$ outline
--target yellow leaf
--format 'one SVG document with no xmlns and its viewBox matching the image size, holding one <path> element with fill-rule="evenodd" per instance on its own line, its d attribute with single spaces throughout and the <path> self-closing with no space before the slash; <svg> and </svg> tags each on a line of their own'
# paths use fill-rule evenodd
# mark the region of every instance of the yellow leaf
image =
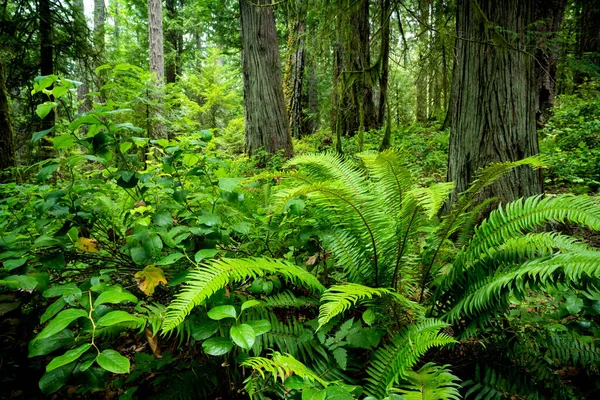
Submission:
<svg viewBox="0 0 600 400">
<path fill-rule="evenodd" d="M 88 238 L 80 237 L 75 244 L 76 247 L 85 252 L 98 252 L 99 248 L 97 240 L 92 238 Z"/>
<path fill-rule="evenodd" d="M 138 284 L 138 286 L 146 295 L 151 296 L 154 292 L 156 286 L 160 283 L 167 284 L 167 281 L 161 268 L 153 266 L 146 266 L 143 271 L 138 271 L 134 276 Z"/>
</svg>

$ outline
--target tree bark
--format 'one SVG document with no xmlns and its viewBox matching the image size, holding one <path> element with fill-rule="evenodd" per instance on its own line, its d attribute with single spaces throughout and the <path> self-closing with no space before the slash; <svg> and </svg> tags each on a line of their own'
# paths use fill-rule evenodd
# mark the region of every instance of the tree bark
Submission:
<svg viewBox="0 0 600 400">
<path fill-rule="evenodd" d="M 427 62 L 429 50 L 429 12 L 430 0 L 420 0 L 419 4 L 420 12 L 420 24 L 419 28 L 421 31 L 419 43 L 419 68 L 416 81 L 416 115 L 417 121 L 422 123 L 427 121 L 429 113 L 428 108 L 428 69 Z"/>
<path fill-rule="evenodd" d="M 1 172 L 8 168 L 16 166 L 16 162 L 15 151 L 12 127 L 7 93 L 5 85 L 5 81 L 3 65 L 2 61 L 0 61 L 0 150 L 1 148 L 0 155 L 0 183 L 6 182 L 6 176 Z"/>
<path fill-rule="evenodd" d="M 558 32 L 563 19 L 566 4 L 566 0 L 536 0 L 534 18 L 536 22 L 536 44 L 535 61 L 536 91 L 537 95 L 536 102 L 536 118 L 537 126 L 540 127 L 546 123 L 551 114 L 551 110 L 554 104 L 556 95 L 556 76 L 559 50 L 557 40 Z"/>
<path fill-rule="evenodd" d="M 181 59 L 183 40 L 183 36 L 181 31 L 177 26 L 177 21 L 179 10 L 183 5 L 179 0 L 166 0 L 166 7 L 169 25 L 165 33 L 165 37 L 169 45 L 169 52 L 165 69 L 166 83 L 174 83 L 181 74 Z"/>
<path fill-rule="evenodd" d="M 87 95 L 89 92 L 89 83 L 88 74 L 86 68 L 86 63 L 83 59 L 78 62 L 79 72 L 80 79 L 82 83 L 77 89 L 77 98 L 79 102 L 78 112 L 81 113 L 85 112 L 91 109 L 91 103 L 89 98 Z M 75 11 L 76 18 L 85 26 L 87 27 L 87 23 L 85 18 L 84 7 L 84 0 L 75 0 L 73 4 Z"/>
<path fill-rule="evenodd" d="M 239 0 L 240 8 L 242 51 L 242 65 L 244 92 L 245 137 L 245 151 L 252 156 L 262 149 L 272 154 L 282 149 L 286 156 L 292 156 L 293 148 L 284 99 L 279 49 L 273 9 L 269 5 L 271 0 L 257 0 L 258 7 L 245 0 Z"/>
<path fill-rule="evenodd" d="M 351 136 L 360 131 L 366 131 L 377 127 L 378 119 L 373 97 L 370 56 L 369 0 L 347 0 L 342 3 L 341 15 L 337 28 L 338 35 L 335 59 L 336 64 L 334 71 L 339 72 L 334 77 L 334 85 L 338 87 L 338 92 L 335 106 L 337 110 L 334 124 L 343 136 Z"/>
<path fill-rule="evenodd" d="M 597 75 L 600 64 L 600 0 L 580 0 L 581 6 L 581 11 L 579 23 L 580 28 L 579 39 L 579 57 L 583 63 L 584 71 L 578 71 L 575 75 L 575 83 L 579 85 L 592 75 L 591 71 L 596 70 Z"/>
<path fill-rule="evenodd" d="M 308 128 L 308 133 L 312 134 L 316 132 L 319 127 L 320 118 L 319 118 L 318 95 L 317 79 L 316 70 L 316 63 L 312 61 L 309 65 L 308 74 L 308 106 L 309 114 L 307 126 Z"/>
<path fill-rule="evenodd" d="M 148 16 L 149 38 L 149 48 L 150 68 L 150 72 L 155 74 L 159 82 L 162 82 L 164 78 L 164 55 L 163 38 L 162 15 L 162 5 L 161 0 L 148 0 Z"/>
<path fill-rule="evenodd" d="M 471 184 L 478 169 L 494 162 L 515 161 L 538 153 L 535 112 L 536 95 L 535 62 L 531 55 L 527 29 L 532 24 L 535 0 L 459 0 L 457 8 L 456 33 L 456 64 L 452 81 L 451 130 L 448 169 L 448 181 L 455 182 L 455 190 L 451 197 L 451 203 Z M 519 167 L 499 180 L 484 193 L 483 197 L 497 197 L 504 202 L 541 193 L 542 189 L 541 173 L 528 167 Z"/>
<path fill-rule="evenodd" d="M 390 11 L 391 9 L 390 0 L 381 0 L 381 70 L 379 82 L 380 89 L 379 93 L 378 110 L 378 127 L 381 128 L 384 124 L 387 101 L 389 74 L 389 63 L 390 41 Z"/>
<path fill-rule="evenodd" d="M 288 112 L 291 132 L 293 137 L 300 138 L 303 133 L 304 120 L 302 102 L 303 81 L 305 65 L 305 26 L 306 0 L 296 0 L 295 7 L 291 7 L 290 16 L 287 58 L 286 63 L 284 79 L 284 94 L 286 102 L 286 108 Z"/>
<path fill-rule="evenodd" d="M 50 0 L 39 0 L 38 5 L 39 9 L 40 21 L 39 27 L 40 33 L 40 74 L 43 76 L 52 75 L 54 72 L 54 50 L 52 30 L 52 12 L 50 4 Z M 52 145 L 48 139 L 54 135 L 51 133 L 40 140 L 40 151 L 39 158 L 44 159 L 51 158 L 54 154 Z M 51 129 L 54 125 L 56 116 L 53 110 L 42 119 L 41 130 Z M 50 96 L 50 101 L 52 101 L 52 96 Z"/>
</svg>

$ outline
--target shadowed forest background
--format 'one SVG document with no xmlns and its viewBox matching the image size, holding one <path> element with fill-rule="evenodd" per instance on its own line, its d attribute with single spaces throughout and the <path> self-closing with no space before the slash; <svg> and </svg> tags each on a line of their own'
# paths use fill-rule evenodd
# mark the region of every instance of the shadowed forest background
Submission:
<svg viewBox="0 0 600 400">
<path fill-rule="evenodd" d="M 600 396 L 600 103 L 600 0 L 0 0 L 0 398 L 196 399 L 403 400 L 490 399 L 594 399 Z"/>
</svg>

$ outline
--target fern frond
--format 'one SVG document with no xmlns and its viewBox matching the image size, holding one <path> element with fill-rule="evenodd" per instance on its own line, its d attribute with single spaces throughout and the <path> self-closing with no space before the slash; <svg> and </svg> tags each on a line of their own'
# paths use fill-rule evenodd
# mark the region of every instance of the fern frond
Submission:
<svg viewBox="0 0 600 400">
<path fill-rule="evenodd" d="M 540 399 L 539 393 L 528 386 L 527 384 L 517 377 L 511 376 L 510 379 L 504 376 L 493 368 L 488 367 L 484 367 L 484 371 L 482 374 L 481 367 L 477 364 L 475 376 L 473 380 L 465 381 L 461 386 L 470 388 L 465 395 L 465 399 L 484 400 L 500 400 L 509 398 L 533 400 Z"/>
<path fill-rule="evenodd" d="M 246 258 L 244 259 L 230 259 L 212 260 L 191 272 L 183 289 L 169 305 L 162 328 L 163 334 L 167 333 L 181 323 L 194 307 L 201 304 L 218 290 L 224 287 L 230 282 L 243 280 L 250 277 L 255 278 L 269 274 L 277 274 L 293 283 L 302 285 L 320 294 L 324 288 L 315 277 L 305 270 L 299 267 L 283 261 L 266 258 Z"/>
<path fill-rule="evenodd" d="M 428 218 L 431 218 L 438 214 L 439 211 L 444 204 L 454 187 L 453 182 L 444 182 L 421 188 L 414 188 L 409 193 L 416 198 L 419 204 L 425 211 Z"/>
<path fill-rule="evenodd" d="M 272 376 L 275 380 L 280 379 L 282 383 L 293 374 L 310 381 L 318 383 L 325 387 L 329 386 L 329 382 L 325 381 L 304 364 L 289 354 L 282 354 L 278 352 L 272 352 L 271 358 L 261 357 L 251 357 L 239 364 L 243 367 L 249 367 L 263 378 L 268 374 Z M 246 381 L 254 379 L 251 375 Z M 254 393 L 249 392 L 251 399 Z"/>
<path fill-rule="evenodd" d="M 339 265 L 342 267 L 348 281 L 353 282 L 366 282 L 370 281 L 373 273 L 371 261 L 369 259 L 370 256 L 362 244 L 360 239 L 351 233 L 336 227 L 332 227 L 323 237 L 323 243 L 325 247 L 331 250 Z"/>
<path fill-rule="evenodd" d="M 284 291 L 284 292 L 273 294 L 263 299 L 261 305 L 258 307 L 271 308 L 293 308 L 310 307 L 318 305 L 318 301 L 315 299 L 307 297 L 298 297 L 290 291 Z"/>
<path fill-rule="evenodd" d="M 372 360 L 367 370 L 368 377 L 365 391 L 370 395 L 377 398 L 383 398 L 386 394 L 401 378 L 406 379 L 408 371 L 414 366 L 422 355 L 434 346 L 443 346 L 456 342 L 453 338 L 439 331 L 450 325 L 439 320 L 433 319 L 425 319 L 406 328 L 390 340 L 391 344 L 382 346 L 374 352 Z"/>
<path fill-rule="evenodd" d="M 416 309 L 420 307 L 417 304 L 407 299 L 401 295 L 384 288 L 373 288 L 353 283 L 347 283 L 342 285 L 336 285 L 332 286 L 322 294 L 321 299 L 323 303 L 320 307 L 318 321 L 319 323 L 318 330 L 336 316 L 344 312 L 361 300 L 388 295 L 392 296 L 404 306 L 411 309 Z"/>
<path fill-rule="evenodd" d="M 460 400 L 461 396 L 458 389 L 462 386 L 456 382 L 461 380 L 449 371 L 450 365 L 438 366 L 433 363 L 427 363 L 417 371 L 408 371 L 405 380 L 409 383 L 400 383 L 400 390 L 392 389 L 392 390 L 401 394 L 404 399 L 409 400 Z"/>
</svg>

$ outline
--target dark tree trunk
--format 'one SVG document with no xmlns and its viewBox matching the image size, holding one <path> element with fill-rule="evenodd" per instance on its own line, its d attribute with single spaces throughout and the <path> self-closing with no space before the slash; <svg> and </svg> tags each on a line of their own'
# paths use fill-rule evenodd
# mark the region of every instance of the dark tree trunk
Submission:
<svg viewBox="0 0 600 400">
<path fill-rule="evenodd" d="M 592 75 L 589 71 L 595 70 L 597 75 L 600 64 L 600 0 L 580 0 L 581 5 L 579 43 L 579 56 L 583 63 L 584 71 L 577 71 L 574 79 L 576 84 L 580 84 Z"/>
<path fill-rule="evenodd" d="M 165 68 L 165 77 L 167 83 L 174 83 L 181 74 L 181 58 L 183 43 L 183 36 L 181 30 L 177 26 L 178 22 L 177 21 L 179 9 L 184 5 L 178 0 L 166 0 L 166 7 L 169 25 L 165 33 L 165 37 L 169 45 L 169 52 Z"/>
<path fill-rule="evenodd" d="M 307 126 L 308 128 L 308 133 L 312 134 L 316 132 L 319 127 L 320 118 L 319 117 L 318 96 L 317 77 L 315 67 L 316 69 L 316 62 L 311 62 L 309 67 L 308 74 L 308 106 L 309 114 Z"/>
<path fill-rule="evenodd" d="M 378 127 L 381 128 L 384 124 L 388 93 L 389 69 L 390 36 L 390 9 L 391 11 L 390 0 L 381 0 L 381 72 L 379 82 L 380 88 L 378 106 Z"/>
<path fill-rule="evenodd" d="M 52 12 L 50 4 L 50 0 L 39 0 L 38 7 L 39 7 L 40 23 L 39 27 L 40 31 L 40 73 L 43 77 L 54 73 L 52 22 Z M 40 158 L 43 159 L 51 158 L 54 153 L 52 145 L 47 139 L 53 136 L 53 132 L 45 137 L 40 142 Z M 45 119 L 42 119 L 41 130 L 46 130 L 54 127 L 56 115 L 53 111 L 46 115 Z M 50 101 L 53 100 L 51 95 Z"/>
<path fill-rule="evenodd" d="M 455 201 L 459 193 L 465 190 L 473 180 L 478 169 L 494 162 L 515 161 L 538 153 L 535 112 L 536 93 L 535 62 L 530 51 L 522 51 L 530 48 L 528 30 L 533 21 L 535 0 L 483 0 L 476 2 L 469 0 L 459 0 L 457 8 L 456 32 L 458 37 L 456 41 L 456 64 L 452 81 L 451 132 L 449 151 L 448 179 L 457 185 L 450 201 Z M 484 197 L 498 197 L 503 202 L 541 193 L 542 189 L 541 173 L 528 167 L 519 167 L 489 188 Z"/>
<path fill-rule="evenodd" d="M 302 104 L 302 99 L 303 81 L 305 65 L 305 26 L 306 0 L 296 0 L 295 7 L 291 10 L 288 43 L 288 51 L 285 70 L 284 83 L 284 92 L 289 119 L 291 133 L 293 137 L 300 138 L 303 133 L 304 120 Z"/>
<path fill-rule="evenodd" d="M 536 119 L 538 127 L 544 126 L 551 114 L 552 105 L 554 105 L 556 93 L 556 77 L 559 49 L 558 50 L 557 36 L 564 14 L 566 4 L 566 0 L 536 0 L 534 18 L 536 22 L 536 52 L 535 75 L 537 82 Z"/>
<path fill-rule="evenodd" d="M 419 37 L 419 69 L 416 81 L 416 117 L 418 122 L 426 122 L 429 116 L 428 101 L 428 82 L 429 68 L 428 64 L 429 50 L 429 32 L 430 0 L 420 0 L 419 4 L 420 8 L 420 21 L 421 23 L 419 27 L 421 33 Z"/>
<path fill-rule="evenodd" d="M 1 173 L 3 171 L 8 168 L 16 166 L 15 149 L 13 139 L 13 134 L 10 115 L 7 92 L 6 90 L 4 73 L 2 60 L 0 62 L 0 149 L 0 183 L 5 182 L 5 175 Z"/>
<path fill-rule="evenodd" d="M 242 66 L 244 90 L 245 138 L 246 152 L 251 155 L 256 153 L 260 148 L 272 154 L 282 149 L 287 157 L 293 154 L 293 148 L 284 99 L 279 49 L 274 15 L 272 7 L 263 5 L 271 4 L 271 0 L 256 0 L 262 6 L 256 6 L 245 0 L 239 0 L 240 8 L 242 48 Z"/>
<path fill-rule="evenodd" d="M 369 0 L 345 0 L 337 27 L 338 41 L 335 70 L 339 73 L 334 78 L 334 84 L 337 84 L 338 92 L 336 102 L 337 115 L 334 124 L 342 135 L 350 136 L 359 131 L 366 131 L 377 126 L 377 112 L 373 98 L 370 57 Z"/>
<path fill-rule="evenodd" d="M 97 55 L 97 59 L 96 61 L 98 65 L 104 65 L 105 39 L 105 31 L 106 13 L 104 0 L 94 0 L 94 10 L 93 14 L 94 20 L 94 44 Z M 104 85 L 106 80 L 106 71 L 101 71 L 96 82 L 96 91 L 101 93 L 101 89 Z M 99 100 L 103 102 L 103 94 Z"/>
</svg>

